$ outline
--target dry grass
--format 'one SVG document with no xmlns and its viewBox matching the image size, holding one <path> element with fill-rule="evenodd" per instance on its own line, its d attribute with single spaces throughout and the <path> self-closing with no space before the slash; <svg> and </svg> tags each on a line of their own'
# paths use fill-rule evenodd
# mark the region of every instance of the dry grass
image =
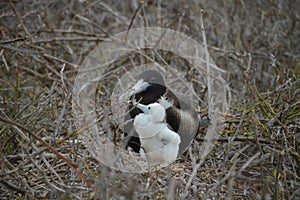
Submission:
<svg viewBox="0 0 300 200">
<path fill-rule="evenodd" d="M 1 148 L 0 195 L 1 199 L 158 199 L 300 199 L 300 156 L 299 152 L 300 130 L 299 110 L 300 84 L 300 25 L 299 4 L 295 1 L 205 1 L 185 3 L 185 1 L 146 1 L 141 7 L 138 1 L 127 2 L 117 1 L 21 1 L 0 2 L 0 70 L 0 144 Z M 110 169 L 83 153 L 85 148 L 75 138 L 81 132 L 75 127 L 72 115 L 71 102 L 72 88 L 78 67 L 87 54 L 105 38 L 130 28 L 149 26 L 160 26 L 174 29 L 184 33 L 201 42 L 200 9 L 204 9 L 204 23 L 209 51 L 218 66 L 228 71 L 228 80 L 232 89 L 232 97 L 230 110 L 226 117 L 226 123 L 218 143 L 201 167 L 196 168 L 197 152 L 203 138 L 200 134 L 192 145 L 188 153 L 171 166 L 152 173 L 136 174 L 124 173 Z M 118 69 L 118 64 L 129 67 L 133 61 L 139 62 L 140 58 L 133 54 L 111 66 L 110 76 L 115 77 L 122 73 L 122 69 Z M 199 96 L 203 95 L 203 90 L 195 80 L 196 75 L 185 68 L 177 67 L 187 79 L 194 81 L 195 91 Z M 187 63 L 168 53 L 160 52 L 167 62 L 180 66 Z M 113 84 L 107 80 L 103 94 L 109 95 Z M 106 105 L 106 97 L 101 100 Z"/>
</svg>

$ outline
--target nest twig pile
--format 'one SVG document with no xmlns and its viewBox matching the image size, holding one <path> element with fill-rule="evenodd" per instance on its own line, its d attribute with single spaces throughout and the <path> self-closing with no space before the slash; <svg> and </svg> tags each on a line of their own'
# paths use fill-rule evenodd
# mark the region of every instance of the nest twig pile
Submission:
<svg viewBox="0 0 300 200">
<path fill-rule="evenodd" d="M 272 2 L 260 1 L 253 2 L 235 1 L 226 2 L 214 1 L 191 2 L 179 1 L 146 1 L 141 4 L 137 1 L 128 2 L 114 1 L 14 1 L 0 2 L 0 95 L 0 144 L 1 148 L 0 199 L 53 199 L 57 198 L 80 199 L 121 199 L 171 199 L 175 198 L 198 199 L 298 199 L 300 192 L 299 170 L 300 158 L 299 149 L 300 131 L 299 110 L 300 32 L 298 7 L 296 2 L 277 0 Z M 75 126 L 72 111 L 72 88 L 79 66 L 88 53 L 102 41 L 119 32 L 134 28 L 148 26 L 159 26 L 180 31 L 201 42 L 200 9 L 204 9 L 204 23 L 210 54 L 218 66 L 227 71 L 227 79 L 231 89 L 231 98 L 230 110 L 224 114 L 226 121 L 219 140 L 202 165 L 196 165 L 199 158 L 197 154 L 203 140 L 203 134 L 198 135 L 185 155 L 168 167 L 151 173 L 135 174 L 120 172 L 103 165 L 85 152 L 85 148 L 77 138 L 82 131 Z M 198 85 L 197 77 L 189 68 L 183 67 L 186 63 L 168 52 L 159 52 L 170 65 L 176 65 L 183 76 L 193 84 L 196 93 L 202 98 L 203 88 Z M 135 62 L 141 62 L 142 58 L 134 54 L 118 61 L 107 73 L 111 77 L 118 77 L 122 72 L 117 65 L 129 66 Z M 109 105 L 109 96 L 113 83 L 106 79 L 99 93 L 106 97 L 98 101 L 103 106 Z"/>
</svg>

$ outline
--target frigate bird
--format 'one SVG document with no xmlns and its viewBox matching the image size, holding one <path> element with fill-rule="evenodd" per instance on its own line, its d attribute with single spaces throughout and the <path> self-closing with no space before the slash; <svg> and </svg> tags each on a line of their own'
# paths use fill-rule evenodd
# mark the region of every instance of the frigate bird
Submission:
<svg viewBox="0 0 300 200">
<path fill-rule="evenodd" d="M 148 160 L 161 162 L 164 166 L 176 160 L 178 153 L 180 141 L 180 136 L 176 132 L 172 131 L 164 121 L 166 114 L 165 108 L 161 104 L 157 103 L 152 103 L 148 105 L 137 103 L 136 107 L 143 111 L 134 118 L 134 127 L 138 134 L 141 144 L 145 151 Z"/>
<path fill-rule="evenodd" d="M 199 127 L 200 123 L 197 112 L 182 98 L 177 97 L 165 84 L 162 74 L 155 70 L 147 70 L 139 75 L 137 84 L 132 88 L 128 109 L 129 113 L 125 118 L 126 121 L 130 121 L 130 119 L 134 119 L 138 114 L 142 112 L 139 108 L 135 107 L 131 102 L 133 100 L 140 103 L 144 105 L 148 105 L 155 102 L 159 102 L 166 110 L 166 122 L 174 132 L 175 132 L 180 136 L 181 142 L 179 148 L 179 154 L 181 154 L 185 151 L 192 141 L 198 132 Z M 127 122 L 124 127 L 125 136 L 127 136 L 127 141 L 126 148 L 131 147 L 134 151 L 139 153 L 141 145 L 139 137 L 134 128 L 132 123 Z"/>
</svg>

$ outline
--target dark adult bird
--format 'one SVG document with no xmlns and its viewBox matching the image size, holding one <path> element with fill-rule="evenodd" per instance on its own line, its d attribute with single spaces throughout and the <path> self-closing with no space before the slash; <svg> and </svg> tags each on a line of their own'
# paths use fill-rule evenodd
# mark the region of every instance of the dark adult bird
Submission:
<svg viewBox="0 0 300 200">
<path fill-rule="evenodd" d="M 166 111 L 166 122 L 174 132 L 178 133 L 180 137 L 181 141 L 179 148 L 178 155 L 184 152 L 190 144 L 198 132 L 200 122 L 196 111 L 181 98 L 179 98 L 169 89 L 165 85 L 164 80 L 162 74 L 155 70 L 146 70 L 138 76 L 139 81 L 137 83 L 133 88 L 129 102 L 135 101 L 145 105 L 148 105 L 155 102 L 162 104 Z M 136 152 L 140 153 L 141 143 L 139 137 L 135 130 L 134 131 L 133 122 L 125 123 L 124 129 L 125 135 L 128 138 L 126 148 L 130 147 Z M 142 112 L 139 108 L 135 107 L 132 103 L 129 103 L 128 109 L 130 114 L 125 117 L 125 121 L 126 120 L 134 119 L 138 114 Z"/>
</svg>

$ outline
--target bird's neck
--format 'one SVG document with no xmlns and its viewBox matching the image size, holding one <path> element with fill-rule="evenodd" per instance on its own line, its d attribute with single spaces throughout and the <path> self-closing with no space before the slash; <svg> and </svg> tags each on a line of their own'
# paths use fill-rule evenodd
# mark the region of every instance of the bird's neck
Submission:
<svg viewBox="0 0 300 200">
<path fill-rule="evenodd" d="M 150 138 L 158 135 L 162 130 L 163 129 L 165 128 L 166 124 L 162 123 L 150 123 L 146 126 L 142 127 L 138 127 L 139 130 L 136 131 L 139 133 L 140 137 L 146 139 L 146 138 Z"/>
</svg>

